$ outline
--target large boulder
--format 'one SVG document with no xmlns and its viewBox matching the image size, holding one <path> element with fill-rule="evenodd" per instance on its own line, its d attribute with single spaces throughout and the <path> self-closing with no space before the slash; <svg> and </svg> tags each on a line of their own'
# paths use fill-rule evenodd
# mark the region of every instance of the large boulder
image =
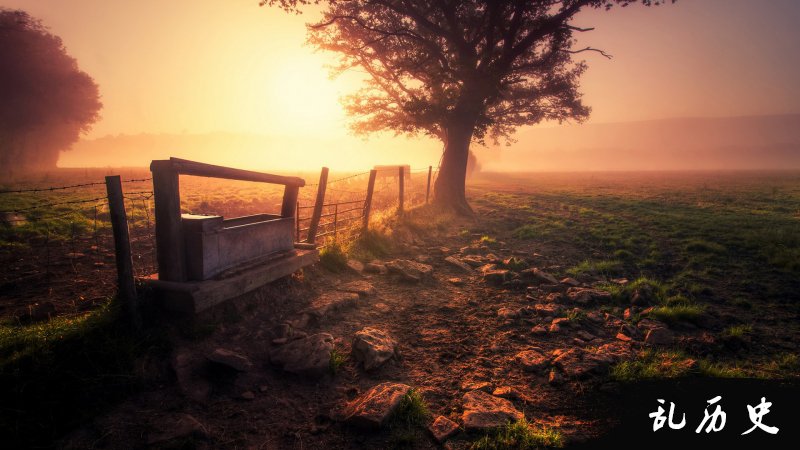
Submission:
<svg viewBox="0 0 800 450">
<path fill-rule="evenodd" d="M 377 368 L 381 366 L 396 355 L 397 347 L 396 341 L 385 331 L 380 329 L 370 327 L 366 327 L 356 333 L 352 345 L 352 355 L 358 361 L 362 362 L 364 369 L 369 371 Z"/>
<path fill-rule="evenodd" d="M 410 386 L 404 384 L 391 382 L 386 382 L 375 386 L 365 393 L 346 405 L 342 412 L 342 419 L 352 424 L 363 427 L 376 429 L 385 425 L 388 420 L 400 405 L 403 398 L 410 390 Z"/>
<path fill-rule="evenodd" d="M 330 363 L 331 353 L 334 348 L 334 339 L 332 335 L 325 333 L 320 333 L 293 341 L 272 351 L 269 356 L 272 363 L 279 366 L 285 371 L 300 375 L 312 377 L 321 377 L 330 371 Z"/>
<path fill-rule="evenodd" d="M 497 397 L 483 391 L 476 390 L 464 394 L 463 399 L 463 405 L 464 411 L 462 415 L 462 420 L 464 428 L 468 431 L 484 431 L 494 429 L 511 421 L 517 421 L 524 418 L 524 414 L 517 410 L 509 400 Z"/>
</svg>

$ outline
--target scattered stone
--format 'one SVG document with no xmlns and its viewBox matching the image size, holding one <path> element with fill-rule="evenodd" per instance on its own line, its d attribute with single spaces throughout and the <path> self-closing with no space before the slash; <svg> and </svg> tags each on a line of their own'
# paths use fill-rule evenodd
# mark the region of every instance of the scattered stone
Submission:
<svg viewBox="0 0 800 450">
<path fill-rule="evenodd" d="M 534 305 L 534 309 L 537 315 L 544 317 L 552 317 L 561 313 L 563 309 L 560 305 L 553 303 L 546 303 L 544 304 L 538 304 Z"/>
<path fill-rule="evenodd" d="M 430 432 L 436 441 L 441 444 L 445 442 L 449 438 L 456 434 L 459 428 L 458 424 L 443 416 L 438 416 L 428 428 Z"/>
<path fill-rule="evenodd" d="M 665 323 L 654 319 L 645 318 L 639 321 L 636 325 L 637 329 L 647 331 L 656 328 L 668 328 Z"/>
<path fill-rule="evenodd" d="M 388 313 L 392 311 L 392 308 L 388 305 L 384 303 L 377 303 L 374 305 L 374 309 L 379 312 L 384 314 Z"/>
<path fill-rule="evenodd" d="M 475 391 L 475 390 L 487 392 L 487 393 L 492 392 L 493 386 L 491 382 L 484 381 L 478 382 L 470 381 L 466 381 L 461 384 L 461 389 L 465 391 Z"/>
<path fill-rule="evenodd" d="M 465 284 L 465 281 L 461 278 L 456 277 L 452 277 L 447 279 L 448 282 L 456 286 L 461 286 Z"/>
<path fill-rule="evenodd" d="M 414 256 L 414 260 L 421 263 L 426 263 L 430 261 L 430 257 L 427 255 L 421 254 Z"/>
<path fill-rule="evenodd" d="M 377 292 L 376 288 L 370 283 L 366 281 L 359 280 L 346 283 L 338 287 L 337 290 L 344 292 L 355 293 L 362 297 L 371 296 L 376 294 Z"/>
<path fill-rule="evenodd" d="M 357 260 L 352 259 L 348 259 L 346 264 L 349 269 L 357 273 L 362 273 L 364 270 L 364 264 Z"/>
<path fill-rule="evenodd" d="M 485 392 L 476 390 L 464 394 L 463 399 L 463 404 L 464 411 L 462 415 L 462 420 L 464 427 L 467 431 L 484 431 L 497 428 L 511 421 L 517 421 L 523 419 L 524 415 L 514 407 L 509 400 L 493 396 Z"/>
<path fill-rule="evenodd" d="M 621 332 L 619 332 L 618 334 L 617 332 L 616 339 L 617 339 L 624 342 L 631 342 L 632 340 L 633 339 L 629 336 Z"/>
<path fill-rule="evenodd" d="M 558 280 L 551 275 L 537 268 L 533 268 L 529 269 L 521 270 L 520 275 L 525 279 L 527 279 L 540 283 L 558 284 Z"/>
<path fill-rule="evenodd" d="M 364 369 L 368 371 L 375 369 L 381 366 L 396 355 L 397 349 L 397 343 L 386 331 L 379 329 L 370 327 L 366 327 L 356 333 L 352 345 L 352 354 L 355 359 L 363 364 Z"/>
<path fill-rule="evenodd" d="M 390 272 L 399 274 L 405 281 L 419 282 L 432 276 L 433 267 L 429 265 L 413 261 L 400 259 L 389 262 L 385 265 Z"/>
<path fill-rule="evenodd" d="M 515 357 L 515 359 L 526 372 L 538 372 L 540 371 L 549 365 L 550 359 L 537 350 L 533 349 L 530 349 L 519 352 Z"/>
<path fill-rule="evenodd" d="M 577 379 L 585 377 L 592 373 L 597 373 L 601 372 L 605 369 L 613 362 L 613 358 L 601 353 L 591 353 L 579 348 L 575 348 L 567 350 L 556 350 L 553 355 L 557 355 L 552 364 L 557 367 L 568 377 Z"/>
<path fill-rule="evenodd" d="M 531 329 L 531 333 L 535 335 L 542 335 L 547 334 L 548 330 L 544 326 L 540 325 L 536 325 Z"/>
<path fill-rule="evenodd" d="M 588 305 L 594 303 L 600 303 L 609 302 L 611 299 L 611 294 L 605 291 L 596 289 L 581 288 L 571 287 L 567 292 L 567 297 L 573 302 L 582 305 Z"/>
<path fill-rule="evenodd" d="M 483 259 L 484 258 L 474 255 L 469 255 L 461 258 L 461 261 L 474 268 L 478 268 L 484 264 Z"/>
<path fill-rule="evenodd" d="M 159 426 L 159 430 L 149 435 L 146 443 L 150 446 L 192 436 L 194 437 L 203 438 L 207 437 L 208 433 L 204 425 L 194 417 L 188 414 L 178 414 L 174 416 L 154 422 Z"/>
<path fill-rule="evenodd" d="M 597 337 L 588 332 L 583 330 L 581 330 L 576 333 L 577 337 L 584 340 L 585 341 L 591 341 L 593 340 Z"/>
<path fill-rule="evenodd" d="M 380 274 L 382 275 L 388 273 L 388 270 L 385 265 L 380 262 L 381 261 L 376 261 L 378 260 L 365 264 L 364 268 L 364 272 L 369 273 L 376 274 Z"/>
<path fill-rule="evenodd" d="M 670 345 L 674 342 L 674 337 L 673 333 L 669 330 L 665 328 L 653 328 L 648 331 L 645 338 L 645 343 L 649 345 L 659 346 L 663 346 Z"/>
<path fill-rule="evenodd" d="M 609 281 L 612 283 L 620 285 L 624 285 L 628 284 L 629 280 L 626 278 L 614 278 Z"/>
<path fill-rule="evenodd" d="M 365 393 L 346 405 L 342 413 L 343 420 L 358 426 L 375 429 L 383 426 L 401 403 L 402 399 L 411 389 L 408 385 L 390 382 L 386 382 L 375 386 Z"/>
<path fill-rule="evenodd" d="M 623 319 L 626 320 L 630 320 L 634 313 L 632 310 L 632 308 L 628 307 L 630 308 L 626 308 L 623 313 Z"/>
<path fill-rule="evenodd" d="M 576 287 L 580 286 L 582 284 L 577 280 L 575 279 L 570 277 L 566 277 L 561 280 L 560 281 L 561 284 L 569 286 Z"/>
<path fill-rule="evenodd" d="M 354 306 L 359 302 L 359 295 L 355 293 L 334 291 L 335 292 L 327 292 L 322 294 L 312 301 L 310 306 L 303 312 L 306 314 L 317 319 L 319 321 L 329 316 L 334 313 L 346 308 Z"/>
<path fill-rule="evenodd" d="M 460 270 L 466 273 L 472 273 L 473 271 L 472 267 L 464 262 L 463 262 L 454 256 L 447 256 L 444 260 L 451 265 Z"/>
<path fill-rule="evenodd" d="M 285 371 L 299 375 L 314 377 L 320 377 L 329 372 L 331 352 L 334 348 L 334 338 L 329 333 L 320 333 L 293 341 L 275 350 L 270 353 L 270 361 L 279 366 Z"/>
<path fill-rule="evenodd" d="M 521 399 L 522 397 L 521 393 L 514 388 L 510 386 L 500 386 L 495 389 L 491 394 L 497 397 L 509 399 Z"/>
<path fill-rule="evenodd" d="M 483 274 L 487 272 L 497 270 L 497 266 L 498 265 L 489 263 L 490 264 L 484 264 L 480 266 L 477 270 Z"/>
<path fill-rule="evenodd" d="M 528 267 L 528 263 L 523 259 L 515 256 L 506 259 L 502 261 L 503 265 L 511 270 L 518 271 L 524 269 Z"/>
<path fill-rule="evenodd" d="M 485 282 L 495 285 L 501 284 L 509 279 L 510 275 L 509 270 L 505 269 L 501 269 L 499 270 L 489 270 L 483 272 L 483 278 Z"/>
<path fill-rule="evenodd" d="M 548 303 L 563 303 L 565 298 L 563 294 L 559 292 L 549 293 L 545 298 L 545 302 Z"/>
<path fill-rule="evenodd" d="M 562 374 L 558 372 L 559 371 L 552 369 L 554 370 L 551 370 L 548 377 L 548 381 L 550 385 L 554 385 L 555 386 L 563 384 L 565 380 Z"/>
<path fill-rule="evenodd" d="M 519 310 L 512 309 L 507 307 L 501 307 L 497 312 L 498 317 L 503 319 L 510 320 L 518 318 L 520 314 Z"/>
<path fill-rule="evenodd" d="M 211 385 L 204 379 L 196 376 L 196 370 L 200 365 L 202 358 L 186 351 L 176 353 L 172 360 L 172 368 L 175 374 L 178 388 L 182 395 L 194 401 L 202 403 L 206 401 L 211 391 Z"/>
<path fill-rule="evenodd" d="M 499 257 L 493 253 L 489 253 L 485 255 L 485 260 L 492 264 L 498 265 L 503 264 L 503 260 Z"/>
<path fill-rule="evenodd" d="M 227 349 L 221 348 L 217 348 L 212 353 L 207 356 L 208 360 L 214 363 L 228 367 L 239 372 L 245 372 L 249 370 L 253 367 L 253 363 L 245 356 Z"/>
<path fill-rule="evenodd" d="M 254 400 L 255 398 L 255 394 L 251 391 L 246 391 L 242 393 L 241 393 L 240 397 L 245 400 Z"/>
</svg>

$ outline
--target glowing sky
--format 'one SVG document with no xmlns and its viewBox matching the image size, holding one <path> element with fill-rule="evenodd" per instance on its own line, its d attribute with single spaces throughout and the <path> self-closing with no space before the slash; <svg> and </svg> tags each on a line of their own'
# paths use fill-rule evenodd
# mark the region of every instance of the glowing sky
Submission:
<svg viewBox="0 0 800 450">
<path fill-rule="evenodd" d="M 79 65 L 99 83 L 104 105 L 103 118 L 86 138 L 97 138 L 111 134 L 238 132 L 333 140 L 363 145 L 358 139 L 347 136 L 346 122 L 337 98 L 358 86 L 357 73 L 331 82 L 323 65 L 332 58 L 305 45 L 305 22 L 315 19 L 313 14 L 290 16 L 276 9 L 257 7 L 258 0 L 148 0 L 126 1 L 90 0 L 0 0 L 1 6 L 25 9 L 61 36 L 70 54 L 77 58 Z M 610 12 L 594 11 L 582 12 L 575 24 L 596 27 L 596 31 L 581 35 L 581 44 L 600 47 L 615 56 L 611 61 L 593 53 L 583 55 L 591 65 L 582 82 L 586 103 L 594 108 L 590 122 L 601 123 L 672 117 L 708 117 L 800 112 L 800 26 L 800 2 L 793 0 L 679 0 L 676 4 L 657 8 L 631 7 Z M 439 143 L 408 143 L 418 159 L 438 159 Z M 326 154 L 321 150 L 306 159 L 314 166 L 323 165 Z"/>
</svg>

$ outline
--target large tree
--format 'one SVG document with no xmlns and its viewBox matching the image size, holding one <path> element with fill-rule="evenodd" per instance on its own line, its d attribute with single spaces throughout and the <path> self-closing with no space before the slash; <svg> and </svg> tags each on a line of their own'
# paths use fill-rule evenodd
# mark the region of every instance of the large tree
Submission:
<svg viewBox="0 0 800 450">
<path fill-rule="evenodd" d="M 589 51 L 604 52 L 590 47 L 575 48 L 574 33 L 591 30 L 570 23 L 582 8 L 609 8 L 637 3 L 648 5 L 663 3 L 656 0 L 348 0 L 264 0 L 262 4 L 276 5 L 291 11 L 300 11 L 305 5 L 323 3 L 322 20 L 309 26 L 309 41 L 319 48 L 336 52 L 340 57 L 337 72 L 355 68 L 366 72 L 369 78 L 362 90 L 344 100 L 347 112 L 354 117 L 353 128 L 358 134 L 390 129 L 396 133 L 423 134 L 440 139 L 444 146 L 440 172 L 435 185 L 434 197 L 436 202 L 462 212 L 471 211 L 465 197 L 465 178 L 470 145 L 476 141 L 509 139 L 517 127 L 545 121 L 583 121 L 591 110 L 582 103 L 578 77 L 587 69 L 584 61 L 573 61 L 573 54 Z"/>
<path fill-rule="evenodd" d="M 50 33 L 39 21 L 23 11 L 0 9 L 0 174 L 5 175 L 38 169 L 55 167 L 60 151 L 68 149 L 98 118 L 102 105 L 99 98 L 98 87 L 91 77 L 79 69 L 76 60 L 68 55 L 60 38 Z"/>
</svg>

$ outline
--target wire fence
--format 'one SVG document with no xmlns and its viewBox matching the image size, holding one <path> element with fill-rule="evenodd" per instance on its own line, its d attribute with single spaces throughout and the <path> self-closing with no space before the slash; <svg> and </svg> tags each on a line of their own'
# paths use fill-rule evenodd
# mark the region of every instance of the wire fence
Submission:
<svg viewBox="0 0 800 450">
<path fill-rule="evenodd" d="M 20 320 L 44 314 L 48 316 L 78 315 L 105 303 L 116 291 L 115 249 L 105 181 L 87 181 L 53 185 L 0 189 L 0 262 L 4 269 L 0 273 L 0 318 L 14 317 Z M 359 235 L 365 222 L 370 172 L 336 174 L 328 179 L 313 242 L 319 246 L 349 242 Z M 278 187 L 261 183 L 233 182 L 223 185 L 197 177 L 191 177 L 181 198 L 181 211 L 232 217 L 280 209 L 283 192 Z M 128 225 L 134 276 L 140 278 L 158 274 L 155 234 L 155 214 L 151 178 L 133 176 L 122 180 L 123 196 Z M 371 218 L 397 212 L 401 204 L 399 172 L 378 171 L 374 182 L 369 210 Z M 420 167 L 404 171 L 402 204 L 405 209 L 425 203 L 439 168 Z M 297 203 L 295 238 L 297 242 L 307 241 L 319 185 L 312 183 L 300 190 Z"/>
</svg>

